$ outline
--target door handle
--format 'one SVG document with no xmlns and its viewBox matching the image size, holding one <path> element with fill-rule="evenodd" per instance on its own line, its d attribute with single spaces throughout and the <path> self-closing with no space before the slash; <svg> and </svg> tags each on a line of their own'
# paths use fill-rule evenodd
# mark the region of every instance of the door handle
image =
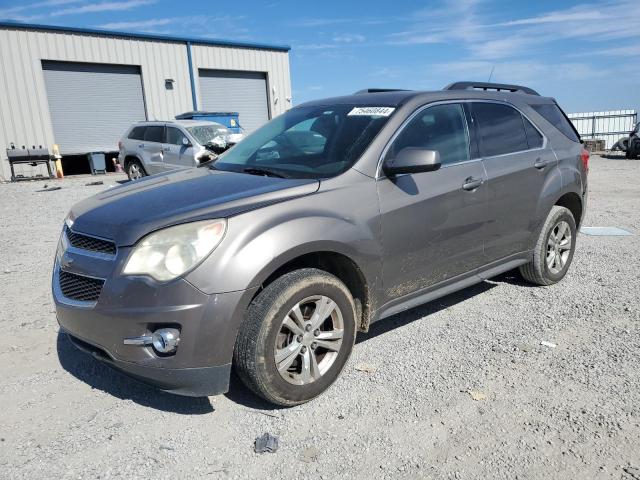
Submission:
<svg viewBox="0 0 640 480">
<path fill-rule="evenodd" d="M 539 158 L 535 160 L 534 166 L 535 168 L 541 170 L 545 168 L 547 166 L 548 162 Z"/>
<path fill-rule="evenodd" d="M 473 177 L 468 177 L 465 181 L 462 186 L 463 189 L 467 191 L 472 191 L 476 189 L 482 185 L 483 181 L 482 179 L 478 179 Z"/>
<path fill-rule="evenodd" d="M 143 143 L 142 143 L 137 146 L 140 148 L 145 148 L 145 144 Z"/>
</svg>

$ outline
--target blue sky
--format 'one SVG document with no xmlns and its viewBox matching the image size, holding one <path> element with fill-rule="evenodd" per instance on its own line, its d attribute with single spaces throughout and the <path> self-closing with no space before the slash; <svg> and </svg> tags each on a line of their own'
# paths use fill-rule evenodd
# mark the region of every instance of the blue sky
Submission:
<svg viewBox="0 0 640 480">
<path fill-rule="evenodd" d="M 294 104 L 316 98 L 350 93 L 365 87 L 393 87 L 415 89 L 438 89 L 455 80 L 487 80 L 493 70 L 493 81 L 525 84 L 537 89 L 543 94 L 556 97 L 568 113 L 640 107 L 640 6 L 637 0 L 606 0 L 597 2 L 537 0 L 533 2 L 466 0 L 411 1 L 397 0 L 342 1 L 244 0 L 233 2 L 150 0 L 0 0 L 0 18 L 26 22 L 171 34 L 291 45 L 290 57 Z"/>
</svg>

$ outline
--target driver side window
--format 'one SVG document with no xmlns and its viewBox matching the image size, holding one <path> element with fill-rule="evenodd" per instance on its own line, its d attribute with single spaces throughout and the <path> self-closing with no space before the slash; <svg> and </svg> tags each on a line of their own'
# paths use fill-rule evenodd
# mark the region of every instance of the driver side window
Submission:
<svg viewBox="0 0 640 480">
<path fill-rule="evenodd" d="M 470 159 L 469 148 L 469 138 L 463 106 L 459 104 L 444 104 L 427 108 L 421 112 L 408 123 L 395 140 L 390 149 L 387 158 L 394 158 L 403 148 L 418 148 L 438 151 L 443 165 L 455 163 Z"/>
</svg>

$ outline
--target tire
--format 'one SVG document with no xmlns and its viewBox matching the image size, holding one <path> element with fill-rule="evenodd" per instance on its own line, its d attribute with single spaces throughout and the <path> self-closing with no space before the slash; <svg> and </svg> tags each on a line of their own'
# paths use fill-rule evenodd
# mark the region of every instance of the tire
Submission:
<svg viewBox="0 0 640 480">
<path fill-rule="evenodd" d="M 575 249 L 577 233 L 576 222 L 571 212 L 567 208 L 559 206 L 553 206 L 543 226 L 533 253 L 533 258 L 531 262 L 520 267 L 520 272 L 524 279 L 536 285 L 545 286 L 557 283 L 565 276 L 572 261 Z M 561 239 L 565 238 L 564 228 L 568 229 L 571 237 L 563 243 Z M 555 240 L 559 233 L 562 233 L 557 249 Z"/>
<path fill-rule="evenodd" d="M 130 180 L 136 180 L 141 178 L 148 175 L 147 174 L 139 160 L 130 160 L 126 165 L 126 172 Z"/>
<path fill-rule="evenodd" d="M 293 271 L 280 277 L 259 293 L 249 306 L 239 331 L 234 350 L 233 362 L 236 372 L 245 385 L 255 393 L 271 403 L 281 406 L 294 406 L 311 400 L 327 390 L 341 373 L 352 351 L 356 332 L 356 317 L 354 301 L 348 289 L 338 278 L 321 270 L 308 268 Z M 323 307 L 322 313 L 328 312 L 323 321 L 321 312 L 315 319 L 312 314 Z M 317 323 L 311 330 L 305 330 L 305 326 Z M 329 339 L 332 335 L 337 338 L 341 331 L 341 339 Z M 305 359 L 311 367 L 304 369 Z M 282 374 L 276 365 L 277 360 L 281 368 Z M 336 308 L 329 301 L 321 299 L 330 299 Z"/>
</svg>

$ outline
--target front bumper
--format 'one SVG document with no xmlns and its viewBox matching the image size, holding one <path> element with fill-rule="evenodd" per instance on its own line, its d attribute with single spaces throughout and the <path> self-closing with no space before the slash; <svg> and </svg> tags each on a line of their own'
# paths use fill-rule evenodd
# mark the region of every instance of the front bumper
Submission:
<svg viewBox="0 0 640 480">
<path fill-rule="evenodd" d="M 231 368 L 231 363 L 223 365 L 208 367 L 184 368 L 164 368 L 140 365 L 136 363 L 117 360 L 100 347 L 83 340 L 63 329 L 72 344 L 79 349 L 90 354 L 96 359 L 107 364 L 117 370 L 141 382 L 171 393 L 187 396 L 199 397 L 220 394 L 228 391 Z"/>
<path fill-rule="evenodd" d="M 164 390 L 183 395 L 204 396 L 225 393 L 228 389 L 232 355 L 237 330 L 242 320 L 244 311 L 253 294 L 250 290 L 207 295 L 182 278 L 162 284 L 145 277 L 127 277 L 115 274 L 107 274 L 97 302 L 79 302 L 65 297 L 60 288 L 59 277 L 61 267 L 56 260 L 52 280 L 52 287 L 58 322 L 63 330 L 77 347 L 89 352 L 96 358 L 135 378 Z M 125 338 L 148 335 L 160 327 L 172 327 L 180 329 L 180 342 L 175 354 L 168 356 L 158 355 L 151 346 L 123 344 Z M 80 275 L 86 274 L 87 263 L 81 263 L 81 256 L 77 255 L 71 267 L 67 265 L 64 270 Z"/>
</svg>

